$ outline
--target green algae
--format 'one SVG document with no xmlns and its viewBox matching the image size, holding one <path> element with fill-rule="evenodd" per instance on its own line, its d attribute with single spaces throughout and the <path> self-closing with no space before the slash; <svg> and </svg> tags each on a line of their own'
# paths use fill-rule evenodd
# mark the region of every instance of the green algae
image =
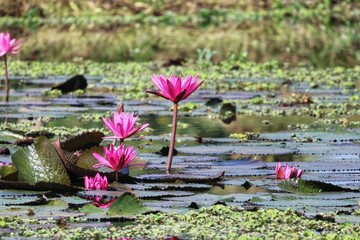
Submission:
<svg viewBox="0 0 360 240">
<path fill-rule="evenodd" d="M 43 220 L 38 220 L 33 218 L 5 217 L 0 219 L 0 227 L 3 229 L 8 229 L 14 232 L 9 233 L 3 232 L 1 236 L 8 237 L 24 237 L 74 239 L 82 238 L 103 239 L 117 239 L 121 237 L 140 239 L 144 238 L 149 239 L 165 239 L 174 236 L 187 239 L 265 239 L 263 238 L 290 239 L 356 239 L 360 237 L 360 224 L 338 223 L 331 221 L 332 217 L 314 218 L 308 218 L 292 210 L 288 209 L 284 211 L 273 209 L 253 209 L 249 211 L 242 208 L 230 207 L 220 205 L 216 205 L 208 208 L 202 208 L 198 211 L 190 211 L 184 214 L 174 213 L 162 213 L 139 215 L 131 222 L 129 222 L 124 226 L 92 227 L 79 227 L 74 223 L 84 221 L 80 218 L 64 219 L 65 227 L 59 225 L 59 221 L 53 219 Z"/>
</svg>

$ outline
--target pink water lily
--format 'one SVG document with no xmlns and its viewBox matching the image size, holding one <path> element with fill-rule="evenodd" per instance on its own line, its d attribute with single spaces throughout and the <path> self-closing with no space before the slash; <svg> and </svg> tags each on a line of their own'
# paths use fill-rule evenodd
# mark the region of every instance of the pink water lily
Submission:
<svg viewBox="0 0 360 240">
<path fill-rule="evenodd" d="M 16 41 L 16 39 L 10 39 L 10 35 L 9 33 L 3 34 L 5 33 L 0 33 L 0 57 L 5 55 L 6 54 L 18 54 L 21 47 L 20 44 L 22 41 L 21 39 Z"/>
<path fill-rule="evenodd" d="M 281 164 L 282 163 L 278 162 L 275 170 L 277 179 L 287 179 L 296 178 L 300 178 L 302 174 L 302 170 L 301 169 L 297 169 L 295 166 L 289 167 L 287 163 L 284 168 L 285 169 L 282 169 Z"/>
<path fill-rule="evenodd" d="M 175 103 L 177 103 L 185 99 L 202 85 L 203 81 L 198 82 L 199 75 L 194 76 L 189 75 L 182 80 L 181 76 L 176 77 L 172 74 L 168 79 L 162 75 L 158 76 L 154 75 L 150 78 L 154 84 L 160 91 L 147 90 L 148 93 L 151 93 L 172 101 Z"/>
<path fill-rule="evenodd" d="M 93 156 L 100 162 L 97 164 L 93 165 L 94 168 L 98 168 L 102 166 L 108 167 L 109 168 L 115 171 L 116 175 L 116 181 L 118 181 L 118 172 L 123 168 L 129 166 L 129 165 L 135 158 L 137 154 L 135 150 L 132 146 L 126 147 L 122 144 L 117 148 L 113 146 L 115 145 L 110 144 L 109 148 L 104 147 L 105 159 L 104 157 L 97 153 L 93 153 Z"/>
<path fill-rule="evenodd" d="M 5 79 L 5 102 L 9 101 L 9 80 L 8 75 L 7 58 L 7 54 L 18 54 L 21 47 L 20 44 L 22 42 L 21 38 L 20 40 L 12 39 L 10 38 L 10 34 L 8 33 L 5 34 L 1 32 L 0 35 L 0 57 L 4 56 L 3 57 L 4 59 Z"/>
<path fill-rule="evenodd" d="M 85 175 L 84 181 L 85 189 L 90 190 L 107 190 L 108 185 L 108 181 L 106 176 L 105 176 L 102 178 L 99 173 L 97 173 L 94 178 L 86 176 Z"/>
<path fill-rule="evenodd" d="M 106 119 L 107 118 L 102 118 L 103 121 L 105 125 L 114 135 L 115 136 L 104 137 L 106 138 L 110 138 L 119 139 L 122 141 L 127 138 L 131 137 L 134 134 L 146 128 L 149 124 L 144 124 L 140 126 L 136 127 L 136 122 L 138 118 L 139 117 L 134 117 L 133 114 L 121 112 L 114 112 L 113 118 L 110 117 Z"/>
<path fill-rule="evenodd" d="M 158 76 L 154 75 L 151 78 L 152 81 L 158 89 L 160 91 L 147 90 L 148 93 L 151 93 L 172 101 L 174 105 L 172 125 L 172 130 L 169 149 L 168 158 L 166 169 L 167 173 L 171 173 L 171 169 L 172 161 L 175 145 L 175 141 L 177 125 L 177 121 L 178 103 L 186 98 L 196 90 L 200 87 L 203 81 L 198 82 L 199 75 L 194 76 L 188 75 L 186 78 L 182 79 L 181 76 L 175 77 L 174 75 L 170 75 L 169 79 L 168 79 L 162 75 Z"/>
</svg>

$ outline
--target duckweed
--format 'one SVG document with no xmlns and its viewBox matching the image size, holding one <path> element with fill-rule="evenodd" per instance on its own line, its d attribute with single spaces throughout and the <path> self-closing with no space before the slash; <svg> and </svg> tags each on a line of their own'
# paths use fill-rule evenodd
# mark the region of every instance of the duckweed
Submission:
<svg viewBox="0 0 360 240">
<path fill-rule="evenodd" d="M 30 219 L 20 219 L 16 216 L 3 218 L 0 219 L 0 227 L 10 229 L 14 232 L 9 233 L 3 232 L 1 236 L 14 237 L 30 237 L 43 238 L 52 237 L 64 239 L 90 238 L 95 239 L 117 239 L 121 237 L 155 239 L 165 239 L 174 236 L 186 239 L 303 239 L 356 239 L 360 237 L 360 224 L 338 223 L 307 218 L 290 209 L 284 211 L 275 209 L 261 209 L 250 211 L 245 210 L 242 208 L 219 205 L 206 208 L 201 208 L 198 212 L 190 211 L 184 214 L 174 213 L 162 213 L 142 215 L 137 216 L 133 222 L 125 226 L 119 227 L 115 226 L 105 227 L 72 227 L 70 222 L 66 228 L 56 226 L 53 220 L 46 221 L 40 221 L 43 225 L 40 229 L 33 226 L 39 226 L 40 220 L 34 221 Z"/>
</svg>

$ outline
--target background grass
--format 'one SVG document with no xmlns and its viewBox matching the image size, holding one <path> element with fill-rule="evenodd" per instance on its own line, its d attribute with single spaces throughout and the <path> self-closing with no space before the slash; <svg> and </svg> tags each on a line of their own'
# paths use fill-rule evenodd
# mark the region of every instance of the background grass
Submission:
<svg viewBox="0 0 360 240">
<path fill-rule="evenodd" d="M 360 62 L 360 1 L 313 0 L 309 1 L 271 0 L 266 1 L 234 0 L 215 1 L 211 0 L 187 1 L 173 1 L 155 0 L 151 1 L 115 0 L 111 1 L 101 0 L 63 0 L 59 1 L 31 0 L 0 0 L 0 26 L 2 31 L 9 31 L 16 37 L 25 39 L 19 59 L 23 60 L 62 61 L 94 60 L 103 62 L 122 61 L 147 61 L 154 60 L 167 61 L 177 59 L 195 59 L 204 58 L 215 63 L 230 59 L 260 62 L 274 60 L 292 65 L 305 64 L 320 67 L 345 66 L 353 67 Z"/>
</svg>

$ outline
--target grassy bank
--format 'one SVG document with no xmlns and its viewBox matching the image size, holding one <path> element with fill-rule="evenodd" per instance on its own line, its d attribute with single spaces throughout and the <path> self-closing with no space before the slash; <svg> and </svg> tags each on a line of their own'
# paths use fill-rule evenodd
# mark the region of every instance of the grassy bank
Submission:
<svg viewBox="0 0 360 240">
<path fill-rule="evenodd" d="M 258 62 L 273 60 L 289 63 L 294 66 L 303 63 L 318 67 L 339 66 L 356 66 L 360 60 L 359 44 L 360 40 L 358 33 L 360 29 L 359 4 L 355 1 L 305 1 L 301 4 L 294 1 L 224 1 L 220 2 L 205 0 L 194 3 L 187 1 L 102 1 L 18 1 L 2 0 L 4 8 L 0 11 L 0 25 L 4 31 L 10 31 L 13 35 L 24 39 L 24 46 L 19 57 L 23 60 L 62 61 L 70 61 L 81 59 L 109 62 L 116 61 L 137 61 L 187 59 L 207 58 L 213 62 L 217 62 L 230 59 L 247 60 Z"/>
</svg>

